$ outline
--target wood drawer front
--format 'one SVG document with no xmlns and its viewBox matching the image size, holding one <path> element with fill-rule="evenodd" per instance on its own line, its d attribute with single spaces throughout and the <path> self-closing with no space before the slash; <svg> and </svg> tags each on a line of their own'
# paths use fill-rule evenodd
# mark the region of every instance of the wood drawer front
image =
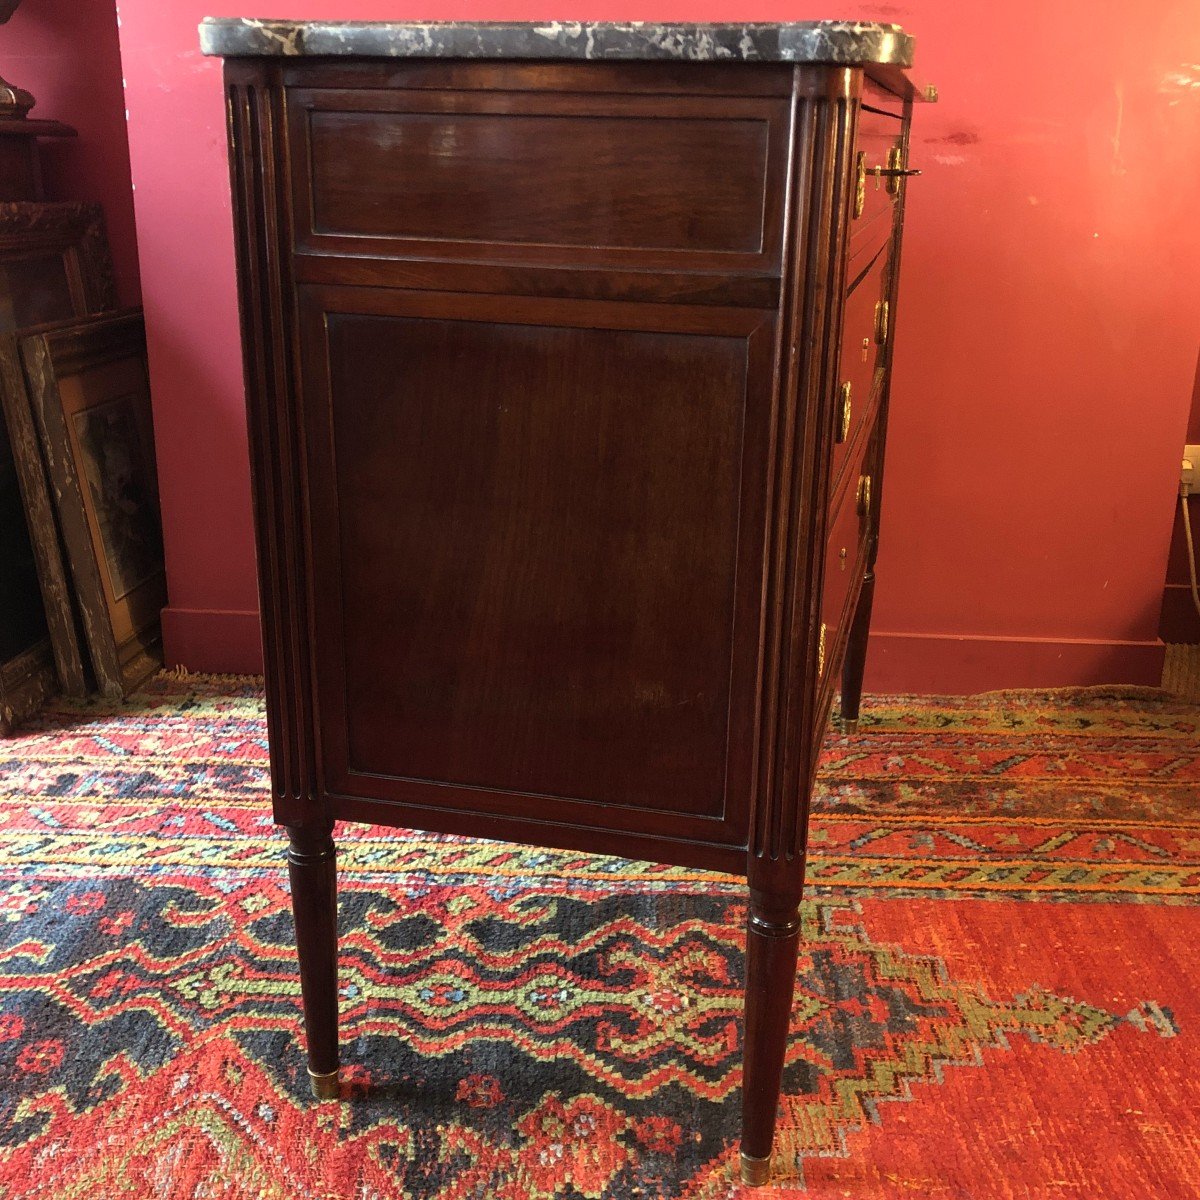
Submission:
<svg viewBox="0 0 1200 1200">
<path fill-rule="evenodd" d="M 840 662 L 847 624 L 852 616 L 850 607 L 856 596 L 865 566 L 865 548 L 871 520 L 870 508 L 860 505 L 858 481 L 863 477 L 868 439 L 864 438 L 855 456 L 853 470 L 835 500 L 835 507 L 828 523 L 822 592 L 821 617 L 825 650 L 821 683 L 832 676 Z"/>
<path fill-rule="evenodd" d="M 883 250 L 857 279 L 847 280 L 853 286 L 843 302 L 841 343 L 837 392 L 834 403 L 835 437 L 831 470 L 835 490 L 846 465 L 849 455 L 875 411 L 881 387 L 885 344 L 877 338 L 883 331 L 883 305 L 888 295 L 890 255 Z M 849 388 L 849 423 L 844 423 L 847 384 Z"/>
<path fill-rule="evenodd" d="M 749 803 L 774 322 L 770 313 L 306 286 L 300 288 L 304 354 L 302 400 L 308 445 L 317 700 L 326 790 L 335 796 L 719 843 L 745 846 Z"/>
<path fill-rule="evenodd" d="M 292 88 L 288 90 L 289 138 L 294 173 L 296 246 L 300 252 L 597 266 L 662 264 L 684 269 L 776 271 L 780 260 L 781 219 L 778 209 L 787 133 L 787 102 L 764 97 L 743 97 L 552 94 L 516 91 L 349 90 Z"/>
<path fill-rule="evenodd" d="M 879 252 L 887 247 L 896 234 L 896 208 L 881 208 L 865 217 L 862 221 L 852 223 L 847 256 L 847 281 L 858 278 L 867 265 L 871 263 Z"/>
</svg>

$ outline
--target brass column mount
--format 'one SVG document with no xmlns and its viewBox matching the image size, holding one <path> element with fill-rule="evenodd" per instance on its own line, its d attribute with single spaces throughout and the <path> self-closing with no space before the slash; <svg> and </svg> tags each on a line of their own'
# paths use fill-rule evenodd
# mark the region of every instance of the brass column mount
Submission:
<svg viewBox="0 0 1200 1200">
<path fill-rule="evenodd" d="M 887 341 L 889 326 L 889 305 L 888 300 L 882 299 L 876 303 L 874 318 L 874 336 L 876 344 L 883 345 Z"/>
<path fill-rule="evenodd" d="M 840 408 L 838 434 L 836 439 L 837 443 L 845 443 L 850 431 L 852 412 L 852 381 L 844 381 L 840 388 Z"/>
</svg>

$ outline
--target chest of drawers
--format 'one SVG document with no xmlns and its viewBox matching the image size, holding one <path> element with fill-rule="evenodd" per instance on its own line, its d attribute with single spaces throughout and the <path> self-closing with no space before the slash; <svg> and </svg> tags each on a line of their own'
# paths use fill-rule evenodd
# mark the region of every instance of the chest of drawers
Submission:
<svg viewBox="0 0 1200 1200">
<path fill-rule="evenodd" d="M 910 39 L 896 27 L 834 23 L 734 26 L 317 24 L 216 20 L 201 27 L 206 51 L 224 56 L 261 588 L 275 819 L 287 827 L 310 1071 L 318 1096 L 337 1095 L 335 820 L 367 821 L 715 868 L 749 880 L 742 1171 L 750 1183 L 767 1177 L 795 971 L 810 786 L 838 679 L 847 726 L 856 720 L 870 610 L 911 108 Z"/>
</svg>

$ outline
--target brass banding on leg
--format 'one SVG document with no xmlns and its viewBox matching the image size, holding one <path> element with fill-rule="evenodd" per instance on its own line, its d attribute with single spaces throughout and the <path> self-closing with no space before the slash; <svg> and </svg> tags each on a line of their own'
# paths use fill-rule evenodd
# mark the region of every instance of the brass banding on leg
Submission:
<svg viewBox="0 0 1200 1200">
<path fill-rule="evenodd" d="M 335 1099 L 339 1096 L 338 1070 L 324 1073 L 317 1073 L 309 1069 L 310 1085 L 313 1097 L 319 1100 Z"/>
<path fill-rule="evenodd" d="M 760 1158 L 749 1155 L 743 1151 L 740 1156 L 741 1166 L 741 1178 L 744 1185 L 752 1187 L 762 1186 L 767 1183 L 770 1175 L 771 1156 Z"/>
</svg>

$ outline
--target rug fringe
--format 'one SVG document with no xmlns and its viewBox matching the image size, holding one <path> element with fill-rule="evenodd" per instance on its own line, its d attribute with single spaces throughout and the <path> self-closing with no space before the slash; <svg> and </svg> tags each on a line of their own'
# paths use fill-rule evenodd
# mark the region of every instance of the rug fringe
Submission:
<svg viewBox="0 0 1200 1200">
<path fill-rule="evenodd" d="M 200 672 L 192 672 L 182 663 L 170 668 L 164 668 L 154 677 L 156 681 L 225 684 L 254 685 L 263 686 L 265 677 L 261 674 L 243 674 Z"/>
</svg>

